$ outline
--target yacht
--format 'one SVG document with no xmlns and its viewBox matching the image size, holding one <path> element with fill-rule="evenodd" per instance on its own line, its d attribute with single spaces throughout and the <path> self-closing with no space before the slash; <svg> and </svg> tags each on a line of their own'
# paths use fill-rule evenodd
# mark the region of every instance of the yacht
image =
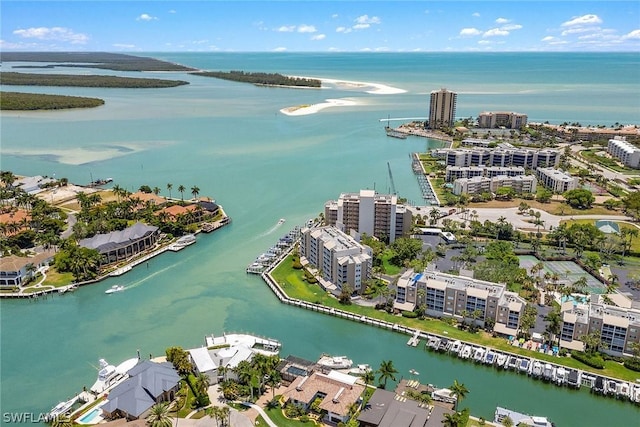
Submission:
<svg viewBox="0 0 640 427">
<path fill-rule="evenodd" d="M 462 345 L 461 341 L 455 340 L 450 348 L 450 350 L 451 352 L 457 354 L 461 351 L 462 347 Z"/>
<path fill-rule="evenodd" d="M 322 366 L 332 369 L 348 369 L 352 367 L 353 363 L 351 359 L 349 359 L 345 356 L 336 356 L 322 355 L 320 359 L 319 359 L 317 363 Z"/>
<path fill-rule="evenodd" d="M 115 285 L 105 291 L 105 294 L 110 294 L 118 292 L 124 291 L 125 287 L 122 285 Z"/>
<path fill-rule="evenodd" d="M 196 238 L 194 234 L 188 234 L 179 238 L 176 242 L 171 245 L 171 249 L 174 251 L 178 251 L 196 242 Z"/>
<path fill-rule="evenodd" d="M 640 403 L 640 385 L 634 385 L 631 390 L 630 393 L 630 399 L 636 403 Z"/>
<path fill-rule="evenodd" d="M 518 367 L 520 359 L 518 357 L 514 356 L 510 356 L 506 365 L 505 366 L 506 369 L 511 369 L 515 370 Z"/>
<path fill-rule="evenodd" d="M 605 394 L 610 395 L 615 395 L 617 392 L 618 387 L 618 383 L 614 380 L 610 379 L 606 380 L 605 381 L 605 388 L 604 390 Z"/>
<path fill-rule="evenodd" d="M 106 390 L 111 384 L 117 375 L 116 367 L 107 363 L 105 359 L 100 359 L 99 362 L 100 366 L 97 379 L 93 386 L 91 387 L 90 391 L 96 394 L 98 394 Z"/>
<path fill-rule="evenodd" d="M 281 224 L 285 223 L 286 220 L 284 218 L 280 218 L 278 222 L 278 225 L 282 225 Z"/>
<path fill-rule="evenodd" d="M 543 372 L 543 379 L 546 381 L 552 381 L 553 379 L 555 369 L 554 368 L 551 364 L 547 363 L 544 365 Z"/>
</svg>

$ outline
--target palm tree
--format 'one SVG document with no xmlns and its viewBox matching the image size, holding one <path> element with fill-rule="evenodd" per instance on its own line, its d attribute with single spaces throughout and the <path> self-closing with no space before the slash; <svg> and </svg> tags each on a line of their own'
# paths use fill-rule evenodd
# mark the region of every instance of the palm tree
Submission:
<svg viewBox="0 0 640 427">
<path fill-rule="evenodd" d="M 199 187 L 195 186 L 192 186 L 191 189 L 191 194 L 192 194 L 194 199 L 196 199 L 199 194 L 200 190 Z"/>
<path fill-rule="evenodd" d="M 201 394 L 205 394 L 207 391 L 210 385 L 210 380 L 209 376 L 203 373 L 201 373 L 197 376 L 196 381 L 196 386 L 199 390 Z"/>
<path fill-rule="evenodd" d="M 171 200 L 171 191 L 173 187 L 173 184 L 172 183 L 168 183 L 167 186 L 166 186 L 169 193 L 169 197 Z"/>
<path fill-rule="evenodd" d="M 205 414 L 207 415 L 216 421 L 216 427 L 217 425 L 218 427 L 221 416 L 221 407 L 213 406 L 205 409 Z"/>
<path fill-rule="evenodd" d="M 442 424 L 446 427 L 461 427 L 461 415 L 458 411 L 453 413 L 445 413 L 443 417 Z"/>
<path fill-rule="evenodd" d="M 454 383 L 450 387 L 451 393 L 450 391 L 450 396 L 456 396 L 455 410 L 457 411 L 460 401 L 464 399 L 469 392 L 463 383 L 459 383 L 455 378 Z"/>
<path fill-rule="evenodd" d="M 152 190 L 155 195 L 158 196 L 161 191 L 161 189 L 160 188 L 156 186 L 156 187 L 152 188 L 154 189 Z"/>
<path fill-rule="evenodd" d="M 383 360 L 378 371 L 379 376 L 379 380 L 382 384 L 381 388 L 385 389 L 387 384 L 387 380 L 392 379 L 390 380 L 396 381 L 395 373 L 398 373 L 397 369 L 393 365 L 392 360 L 385 361 Z"/>
<path fill-rule="evenodd" d="M 154 405 L 152 407 L 149 414 L 146 419 L 147 424 L 151 427 L 171 427 L 173 424 L 172 420 L 169 415 L 169 404 L 166 402 L 162 402 Z"/>
<path fill-rule="evenodd" d="M 508 416 L 506 416 L 502 421 L 502 425 L 505 427 L 512 427 L 513 425 L 513 420 Z"/>
<path fill-rule="evenodd" d="M 367 369 L 362 377 L 362 378 L 366 385 L 372 384 L 375 379 L 375 375 L 373 371 L 374 370 L 369 369 L 368 370 Z"/>
<path fill-rule="evenodd" d="M 179 185 L 178 190 L 181 194 L 181 199 L 184 203 L 184 198 L 183 194 L 186 189 L 183 185 Z"/>
</svg>

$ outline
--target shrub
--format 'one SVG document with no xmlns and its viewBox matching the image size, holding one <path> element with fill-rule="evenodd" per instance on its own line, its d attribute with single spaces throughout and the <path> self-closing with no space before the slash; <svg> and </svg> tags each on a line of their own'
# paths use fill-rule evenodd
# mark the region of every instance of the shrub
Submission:
<svg viewBox="0 0 640 427">
<path fill-rule="evenodd" d="M 571 356 L 575 359 L 587 365 L 597 369 L 604 369 L 604 359 L 599 354 L 595 354 L 591 355 L 583 352 L 571 351 Z"/>
<path fill-rule="evenodd" d="M 636 358 L 628 358 L 630 359 L 625 359 L 624 363 L 624 367 L 631 370 L 638 372 L 640 372 L 640 359 Z"/>
<path fill-rule="evenodd" d="M 417 318 L 418 316 L 418 314 L 412 311 L 402 311 L 402 316 L 408 318 Z"/>
</svg>

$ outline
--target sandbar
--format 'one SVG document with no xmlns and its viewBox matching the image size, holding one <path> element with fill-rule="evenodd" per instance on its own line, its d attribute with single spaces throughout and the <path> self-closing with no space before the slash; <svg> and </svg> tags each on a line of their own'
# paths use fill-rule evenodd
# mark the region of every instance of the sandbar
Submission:
<svg viewBox="0 0 640 427">
<path fill-rule="evenodd" d="M 313 114 L 318 112 L 324 109 L 332 107 L 345 106 L 352 106 L 357 105 L 357 102 L 351 100 L 345 99 L 328 99 L 324 102 L 315 104 L 295 106 L 291 107 L 287 107 L 280 110 L 283 114 L 291 116 L 297 116 Z"/>
</svg>

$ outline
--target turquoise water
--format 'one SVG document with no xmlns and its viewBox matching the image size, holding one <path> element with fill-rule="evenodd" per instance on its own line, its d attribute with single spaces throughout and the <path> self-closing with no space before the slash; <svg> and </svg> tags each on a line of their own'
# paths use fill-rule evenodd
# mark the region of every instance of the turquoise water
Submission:
<svg viewBox="0 0 640 427">
<path fill-rule="evenodd" d="M 200 346 L 205 334 L 244 331 L 277 338 L 283 342 L 283 353 L 316 360 L 323 352 L 347 355 L 356 362 L 378 367 L 381 361 L 391 359 L 404 378 L 417 369 L 421 381 L 447 387 L 457 378 L 472 391 L 464 402 L 476 415 L 491 418 L 496 405 L 549 417 L 559 425 L 634 425 L 640 410 L 628 403 L 595 397 L 583 390 L 575 392 L 407 346 L 405 336 L 281 305 L 259 278 L 245 275 L 244 268 L 292 227 L 323 211 L 324 202 L 344 192 L 368 188 L 389 190 L 388 161 L 400 195 L 419 203 L 420 191 L 410 165 L 410 153 L 437 146 L 437 142 L 411 137 L 405 140 L 386 137 L 380 118 L 425 116 L 429 92 L 443 86 L 459 91 L 458 116 L 476 115 L 483 109 L 505 109 L 528 113 L 532 120 L 607 123 L 639 121 L 638 55 L 632 54 L 501 54 L 383 54 L 163 54 L 158 57 L 200 68 L 277 71 L 289 74 L 375 82 L 405 89 L 406 93 L 385 96 L 340 89 L 309 90 L 264 88 L 183 74 L 170 76 L 191 81 L 190 86 L 158 90 L 70 88 L 40 88 L 30 91 L 102 97 L 107 105 L 93 110 L 1 114 L 2 168 L 21 174 L 55 174 L 81 184 L 98 177 L 114 177 L 114 183 L 133 191 L 143 184 L 160 187 L 167 196 L 166 183 L 173 183 L 173 197 L 179 185 L 200 187 L 200 194 L 214 197 L 234 220 L 232 224 L 178 253 L 166 253 L 116 279 L 38 301 L 0 301 L 0 377 L 2 412 L 44 411 L 95 382 L 97 360 L 102 357 L 115 364 L 136 355 L 159 355 L 170 345 Z M 289 117 L 278 112 L 283 107 L 322 102 L 342 97 L 357 102 L 358 106 L 330 108 L 313 115 Z M 110 297 L 103 291 L 122 282 L 127 291 Z M 278 218 L 286 218 L 286 223 L 274 230 Z"/>
</svg>

